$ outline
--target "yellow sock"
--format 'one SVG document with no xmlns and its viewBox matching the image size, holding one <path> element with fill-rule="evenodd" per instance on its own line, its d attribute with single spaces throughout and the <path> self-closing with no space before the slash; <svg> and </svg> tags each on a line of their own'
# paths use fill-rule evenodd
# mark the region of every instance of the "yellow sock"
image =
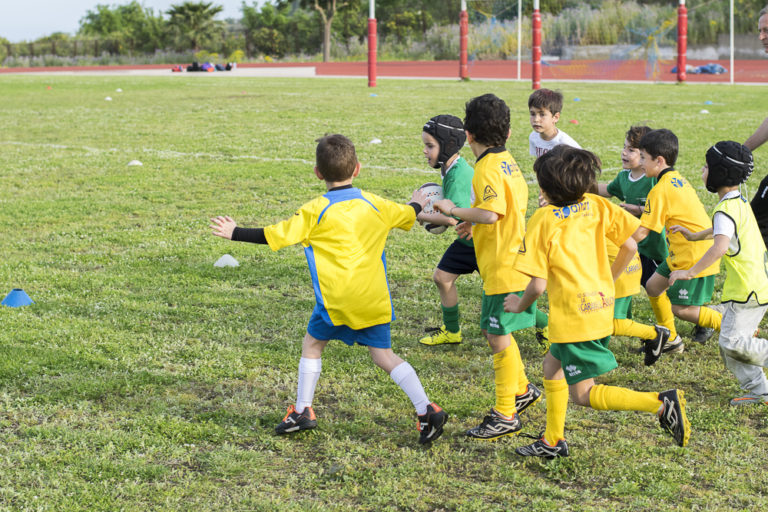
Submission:
<svg viewBox="0 0 768 512">
<path fill-rule="evenodd" d="M 654 414 L 658 412 L 662 402 L 658 398 L 658 393 L 654 392 L 640 392 L 621 387 L 601 385 L 594 385 L 590 391 L 590 404 L 593 409 L 600 410 L 630 410 L 650 412 Z"/>
<path fill-rule="evenodd" d="M 555 446 L 560 439 L 564 439 L 564 429 L 569 395 L 568 386 L 565 378 L 556 380 L 543 380 L 546 402 L 546 427 L 544 435 L 545 441 L 552 446 Z"/>
<path fill-rule="evenodd" d="M 516 358 L 516 363 L 518 368 L 517 387 L 516 395 L 524 394 L 527 390 L 529 380 L 525 372 L 525 367 L 520 354 L 519 348 L 514 337 L 510 334 L 510 340 L 511 344 L 509 348 L 512 350 L 512 356 Z"/>
<path fill-rule="evenodd" d="M 662 325 L 670 330 L 670 341 L 675 339 L 677 336 L 671 304 L 666 292 L 657 297 L 649 297 L 650 303 L 656 317 L 658 324 Z"/>
<path fill-rule="evenodd" d="M 613 319 L 614 331 L 614 335 L 633 337 L 639 338 L 644 340 L 647 339 L 654 339 L 656 336 L 656 329 L 652 326 L 645 325 L 628 319 Z"/>
<path fill-rule="evenodd" d="M 515 358 L 516 345 L 513 340 L 512 344 L 501 352 L 493 355 L 493 366 L 495 374 L 495 383 L 496 403 L 494 407 L 496 411 L 506 416 L 512 416 L 516 413 L 515 402 L 515 395 L 517 394 L 519 366 L 518 362 L 519 354 Z"/>
<path fill-rule="evenodd" d="M 720 330 L 721 323 L 722 317 L 721 313 L 713 309 L 709 308 L 705 306 L 701 306 L 699 311 L 698 326 L 712 328 Z"/>
</svg>

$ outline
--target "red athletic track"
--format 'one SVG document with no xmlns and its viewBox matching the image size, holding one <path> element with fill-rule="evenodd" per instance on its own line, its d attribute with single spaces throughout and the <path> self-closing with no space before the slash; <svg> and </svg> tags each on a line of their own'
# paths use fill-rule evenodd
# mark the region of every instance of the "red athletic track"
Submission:
<svg viewBox="0 0 768 512">
<path fill-rule="evenodd" d="M 672 61 L 664 61 L 659 63 L 659 73 L 654 77 L 648 77 L 645 61 L 634 60 L 630 61 L 575 60 L 571 61 L 545 61 L 542 66 L 543 80 L 612 80 L 676 82 L 676 74 L 670 71 L 676 64 Z M 378 62 L 377 78 L 397 77 L 457 79 L 459 70 L 458 61 L 412 61 L 408 62 Z M 311 62 L 307 63 L 241 63 L 240 68 L 263 68 L 314 67 L 318 76 L 340 76 L 367 77 L 367 62 L 333 62 L 329 63 Z M 479 79 L 517 79 L 517 61 L 471 61 L 468 66 L 470 78 Z M 171 65 L 140 65 L 122 66 L 94 66 L 1 68 L 0 73 L 75 71 L 93 71 L 149 70 L 168 69 L 169 74 Z M 735 60 L 735 81 L 745 83 L 768 83 L 768 62 L 760 60 Z M 719 75 L 687 73 L 687 82 L 729 82 L 731 75 L 727 72 Z M 689 60 L 688 65 L 697 66 L 715 62 L 729 70 L 730 64 L 727 60 L 709 61 Z M 531 80 L 531 62 L 523 62 L 521 68 L 522 79 Z"/>
</svg>

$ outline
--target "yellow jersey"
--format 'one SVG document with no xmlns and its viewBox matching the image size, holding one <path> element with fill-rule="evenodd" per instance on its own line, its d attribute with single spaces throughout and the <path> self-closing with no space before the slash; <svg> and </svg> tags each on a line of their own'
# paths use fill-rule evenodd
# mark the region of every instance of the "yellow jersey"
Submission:
<svg viewBox="0 0 768 512">
<path fill-rule="evenodd" d="M 674 225 L 680 225 L 695 233 L 711 227 L 711 221 L 697 195 L 695 190 L 679 172 L 670 168 L 659 174 L 657 182 L 648 193 L 644 211 L 640 219 L 642 226 L 658 234 L 666 227 L 669 255 L 666 260 L 670 270 L 690 269 L 712 245 L 712 240 L 689 241 L 680 233 L 670 233 L 669 228 Z M 720 260 L 718 260 L 695 277 L 702 277 L 719 273 Z"/>
<path fill-rule="evenodd" d="M 500 218 L 493 224 L 473 224 L 472 233 L 479 272 L 483 282 L 483 289 L 486 295 L 502 294 L 524 290 L 529 278 L 514 270 L 514 260 L 525 231 L 525 220 L 528 198 L 528 186 L 514 158 L 504 147 L 496 147 L 488 150 L 479 157 L 475 166 L 472 188 L 474 197 L 472 207 L 488 210 L 497 213 Z"/>
<path fill-rule="evenodd" d="M 631 261 L 624 270 L 619 277 L 614 283 L 615 289 L 615 295 L 616 299 L 632 296 L 640 292 L 641 287 L 642 269 L 642 265 L 639 256 L 639 252 L 636 251 Z M 609 262 L 612 265 L 618 254 L 619 250 L 619 246 L 608 240 L 607 246 Z"/>
<path fill-rule="evenodd" d="M 354 329 L 360 329 L 390 322 L 395 318 L 386 273 L 385 243 L 390 230 L 394 228 L 410 230 L 416 218 L 414 207 L 395 203 L 356 188 L 348 187 L 333 190 L 305 204 L 289 219 L 264 228 L 264 234 L 271 249 L 276 251 L 284 247 L 299 243 L 304 247 L 314 290 L 317 307 L 326 321 L 336 326 L 344 325 Z"/>
<path fill-rule="evenodd" d="M 515 262 L 515 269 L 529 276 L 546 279 L 549 304 L 549 340 L 554 343 L 568 343 L 600 339 L 613 334 L 613 311 L 615 291 L 607 249 L 609 241 L 619 246 L 632 236 L 639 224 L 639 220 L 609 200 L 593 194 L 586 194 L 581 202 L 563 207 L 549 205 L 538 209 L 529 220 L 526 233 Z"/>
</svg>

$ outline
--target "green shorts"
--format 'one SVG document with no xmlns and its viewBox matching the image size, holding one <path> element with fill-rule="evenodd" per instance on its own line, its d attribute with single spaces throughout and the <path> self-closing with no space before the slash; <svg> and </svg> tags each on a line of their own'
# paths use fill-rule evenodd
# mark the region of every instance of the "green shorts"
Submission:
<svg viewBox="0 0 768 512">
<path fill-rule="evenodd" d="M 632 299 L 631 295 L 626 297 L 618 298 L 615 299 L 614 308 L 614 312 L 613 319 L 631 319 L 632 317 L 631 304 L 632 306 Z"/>
<path fill-rule="evenodd" d="M 714 289 L 715 279 L 713 275 L 688 280 L 679 280 L 669 287 L 666 292 L 672 304 L 676 305 L 691 306 L 699 306 L 710 303 Z M 671 275 L 671 271 L 666 260 L 657 267 L 656 272 L 667 278 Z"/>
<path fill-rule="evenodd" d="M 503 294 L 487 295 L 483 293 L 482 301 L 481 322 L 481 329 L 486 330 L 489 334 L 498 335 L 504 335 L 519 330 L 535 326 L 536 301 L 527 309 L 520 313 L 509 313 L 504 311 L 504 300 L 508 294 Z M 522 297 L 523 291 L 513 292 L 516 295 Z"/>
<path fill-rule="evenodd" d="M 604 374 L 618 366 L 614 355 L 608 348 L 610 336 L 597 340 L 569 343 L 552 343 L 550 350 L 551 355 L 560 362 L 564 372 L 566 381 L 570 386 L 584 380 L 597 377 Z"/>
</svg>

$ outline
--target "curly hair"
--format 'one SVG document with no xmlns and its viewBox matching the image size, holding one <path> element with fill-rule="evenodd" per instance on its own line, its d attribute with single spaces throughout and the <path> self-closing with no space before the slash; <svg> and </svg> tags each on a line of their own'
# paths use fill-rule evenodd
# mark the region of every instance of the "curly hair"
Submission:
<svg viewBox="0 0 768 512">
<path fill-rule="evenodd" d="M 647 126 L 632 126 L 626 133 L 626 138 L 631 148 L 639 149 L 641 140 L 644 135 L 653 130 Z"/>
<path fill-rule="evenodd" d="M 508 137 L 510 128 L 510 110 L 504 101 L 493 94 L 489 93 L 472 99 L 466 103 L 465 108 L 464 129 L 479 143 L 491 147 L 497 147 L 504 146 Z"/>
</svg>

